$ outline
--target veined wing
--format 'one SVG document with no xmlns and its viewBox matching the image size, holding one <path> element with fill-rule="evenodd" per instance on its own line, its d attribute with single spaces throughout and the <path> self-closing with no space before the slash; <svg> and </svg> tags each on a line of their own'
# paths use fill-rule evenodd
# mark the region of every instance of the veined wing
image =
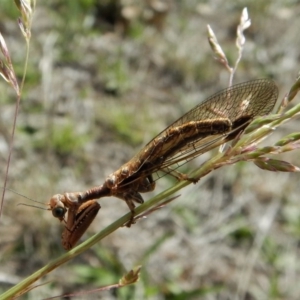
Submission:
<svg viewBox="0 0 300 300">
<path fill-rule="evenodd" d="M 129 175 L 126 179 L 126 183 L 130 177 L 146 176 L 160 170 L 181 162 L 183 164 L 187 161 L 208 151 L 232 139 L 241 131 L 246 128 L 251 121 L 256 117 L 265 115 L 271 112 L 276 102 L 278 95 L 278 88 L 272 80 L 266 79 L 259 79 L 235 85 L 219 92 L 206 99 L 169 126 L 154 138 L 129 161 L 125 166 L 130 169 Z"/>
</svg>

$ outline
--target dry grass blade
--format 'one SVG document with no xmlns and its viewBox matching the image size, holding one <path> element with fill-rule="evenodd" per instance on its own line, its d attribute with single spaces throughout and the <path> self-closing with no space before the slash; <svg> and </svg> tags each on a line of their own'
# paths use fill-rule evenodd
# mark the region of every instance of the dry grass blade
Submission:
<svg viewBox="0 0 300 300">
<path fill-rule="evenodd" d="M 19 18 L 18 22 L 22 33 L 26 41 L 26 54 L 23 73 L 22 81 L 20 86 L 19 86 L 12 63 L 9 52 L 4 39 L 1 34 L 0 39 L 0 48 L 5 58 L 5 62 L 1 62 L 0 67 L 0 73 L 5 80 L 12 86 L 16 93 L 17 97 L 15 106 L 15 110 L 12 130 L 10 143 L 9 146 L 9 152 L 6 165 L 6 169 L 2 195 L 0 203 L 0 215 L 1 217 L 5 195 L 9 173 L 11 159 L 14 143 L 15 132 L 21 97 L 22 92 L 27 72 L 28 63 L 29 57 L 29 51 L 31 32 L 31 24 L 34 10 L 35 6 L 35 1 L 20 0 L 16 0 L 15 2 L 21 13 L 24 20 L 24 24 Z"/>
<path fill-rule="evenodd" d="M 0 60 L 0 74 L 4 79 L 7 82 L 12 86 L 18 96 L 20 95 L 20 91 L 19 87 L 15 73 L 11 59 L 9 51 L 4 38 L 3 37 L 1 33 L 0 34 L 0 49 L 4 57 L 4 60 Z"/>
<path fill-rule="evenodd" d="M 239 51 L 242 51 L 244 44 L 245 46 L 246 39 L 243 32 L 251 26 L 251 21 L 249 18 L 247 8 L 244 8 L 240 19 L 240 23 L 237 28 L 237 34 L 236 45 Z M 241 57 L 241 52 L 240 55 Z"/>
<path fill-rule="evenodd" d="M 229 65 L 227 58 L 218 41 L 216 36 L 213 31 L 209 24 L 208 26 L 207 24 L 207 28 L 208 40 L 209 44 L 215 56 L 216 60 L 217 60 L 228 69 L 229 73 L 230 71 L 231 73 L 232 69 Z"/>
<path fill-rule="evenodd" d="M 96 288 L 96 289 L 79 292 L 67 294 L 64 294 L 48 298 L 42 300 L 59 299 L 69 297 L 87 296 L 88 295 L 101 292 L 120 288 L 136 283 L 139 279 L 140 278 L 141 266 L 137 266 L 122 277 L 119 281 L 119 283 L 114 284 L 105 286 L 100 288 Z"/>
</svg>

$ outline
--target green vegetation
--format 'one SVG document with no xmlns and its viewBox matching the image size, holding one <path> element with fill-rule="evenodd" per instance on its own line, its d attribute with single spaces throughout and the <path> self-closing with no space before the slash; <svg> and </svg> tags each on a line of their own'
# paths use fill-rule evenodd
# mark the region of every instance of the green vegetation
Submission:
<svg viewBox="0 0 300 300">
<path fill-rule="evenodd" d="M 149 2 L 134 1 L 121 5 L 121 1 L 70 1 L 38 2 L 32 25 L 27 76 L 22 94 L 8 184 L 9 188 L 43 203 L 37 205 L 44 208 L 53 194 L 80 191 L 102 184 L 106 177 L 127 161 L 157 133 L 208 96 L 227 86 L 229 76 L 225 68 L 216 62 L 207 40 L 207 23 L 213 29 L 231 65 L 236 61 L 236 30 L 242 9 L 247 6 L 253 24 L 245 33 L 247 40 L 242 59 L 234 78 L 234 83 L 270 76 L 278 83 L 281 98 L 289 91 L 299 70 L 298 57 L 300 20 L 297 15 L 299 4 L 295 1 L 179 1 L 157 7 Z M 36 204 L 7 190 L 0 227 L 0 274 L 3 279 L 0 284 L 0 295 L 29 276 L 50 262 L 61 266 L 39 281 L 42 285 L 31 290 L 21 299 L 41 299 L 52 296 L 91 290 L 114 284 L 115 290 L 99 291 L 81 296 L 86 299 L 147 299 L 151 300 L 212 299 L 298 299 L 300 295 L 298 284 L 300 266 L 299 261 L 299 174 L 263 171 L 249 161 L 217 169 L 201 178 L 197 184 L 185 188 L 172 177 L 159 179 L 154 194 L 145 194 L 145 201 L 172 185 L 178 197 L 170 204 L 141 220 L 130 228 L 119 228 L 92 247 L 81 246 L 82 253 L 68 261 L 74 252 L 61 256 L 64 252 L 60 244 L 63 227 L 48 211 L 15 205 L 19 203 Z M 23 75 L 26 47 L 16 21 L 20 14 L 11 1 L 5 0 L 0 3 L 0 31 L 6 41 L 19 84 Z M 298 146 L 298 134 L 287 135 L 299 131 L 299 119 L 279 126 L 270 138 L 252 152 L 265 151 L 266 156 L 300 165 Z M 2 83 L 0 85 L 0 153 L 2 160 L 2 179 L 4 175 L 15 106 L 15 93 Z M 88 237 L 112 223 L 114 230 L 123 223 L 118 218 L 128 212 L 126 204 L 116 198 L 100 200 L 101 210 L 87 233 Z M 205 154 L 183 167 L 184 172 L 190 172 L 210 158 L 223 159 L 216 150 Z M 262 168 L 291 169 L 292 166 L 270 160 L 263 162 L 255 161 Z M 276 126 L 277 117 L 272 116 L 273 120 L 258 120 L 256 126 L 266 130 Z M 291 147 L 297 151 L 286 153 L 278 151 Z M 141 264 L 141 270 L 128 271 Z M 281 143 L 268 147 L 281 139 Z M 296 99 L 289 107 L 298 103 Z"/>
</svg>

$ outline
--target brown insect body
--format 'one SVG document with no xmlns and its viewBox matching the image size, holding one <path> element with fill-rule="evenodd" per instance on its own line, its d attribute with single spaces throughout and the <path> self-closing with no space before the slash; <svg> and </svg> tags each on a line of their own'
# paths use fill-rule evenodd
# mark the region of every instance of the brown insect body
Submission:
<svg viewBox="0 0 300 300">
<path fill-rule="evenodd" d="M 154 190 L 156 184 L 151 174 L 160 171 L 170 174 L 182 164 L 222 144 L 235 138 L 240 132 L 244 130 L 255 117 L 265 115 L 271 112 L 276 102 L 278 95 L 278 90 L 274 82 L 268 79 L 259 79 L 232 86 L 211 96 L 181 117 L 154 138 L 129 161 L 116 171 L 107 177 L 104 184 L 81 193 L 66 193 L 62 195 L 56 195 L 51 198 L 49 206 L 55 216 L 62 220 L 66 211 L 68 210 L 68 221 L 65 231 L 72 231 L 73 222 L 77 222 L 76 217 L 82 204 L 88 201 L 108 196 L 115 196 L 125 201 L 133 213 L 135 207 L 134 202 L 143 204 L 143 197 L 139 194 Z M 82 231 L 77 230 L 80 235 L 76 242 L 91 223 L 86 226 L 87 221 Z M 68 238 L 68 233 L 63 233 L 63 239 Z M 94 210 L 98 212 L 100 207 L 93 206 Z M 189 179 L 186 175 L 182 174 L 182 178 Z M 169 168 L 173 165 L 177 166 L 173 169 Z M 71 220 L 69 223 L 69 216 L 71 212 Z M 61 212 L 56 216 L 58 210 Z"/>
<path fill-rule="evenodd" d="M 77 210 L 69 208 L 68 215 L 68 223 L 73 225 L 69 227 L 67 226 L 62 235 L 62 242 L 64 249 L 68 250 L 72 249 L 86 230 L 90 225 L 96 216 L 101 207 L 97 201 L 93 200 L 89 200 L 81 205 Z"/>
<path fill-rule="evenodd" d="M 128 162 L 112 174 L 106 179 L 105 184 L 113 192 L 120 193 L 123 189 L 128 190 L 133 189 L 127 185 L 134 185 L 134 190 L 141 193 L 153 190 L 155 186 L 152 178 L 152 174 L 157 171 L 166 169 L 170 166 L 180 162 L 185 162 L 211 149 L 232 139 L 250 123 L 254 117 L 268 114 L 273 108 L 276 102 L 278 95 L 278 90 L 273 81 L 265 79 L 248 82 L 236 85 L 215 94 L 204 101 L 188 112 L 164 130 L 153 139 Z"/>
</svg>

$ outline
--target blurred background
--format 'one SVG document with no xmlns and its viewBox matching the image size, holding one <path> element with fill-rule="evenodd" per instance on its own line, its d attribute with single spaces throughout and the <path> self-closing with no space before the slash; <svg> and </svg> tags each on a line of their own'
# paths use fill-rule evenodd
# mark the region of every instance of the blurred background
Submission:
<svg viewBox="0 0 300 300">
<path fill-rule="evenodd" d="M 291 86 L 300 69 L 300 1 L 224 1 L 220 0 L 200 1 L 125 0 L 105 1 L 88 0 L 68 1 L 54 1 L 37 2 L 33 23 L 29 65 L 19 113 L 10 171 L 8 187 L 28 197 L 46 204 L 53 194 L 80 191 L 102 184 L 106 177 L 126 162 L 144 145 L 168 125 L 204 99 L 228 85 L 229 74 L 214 58 L 207 40 L 206 26 L 210 23 L 232 66 L 237 58 L 237 50 L 235 46 L 236 30 L 243 7 L 247 7 L 253 25 L 244 33 L 247 39 L 242 60 L 233 83 L 259 78 L 273 78 L 278 85 L 281 99 Z M 88 251 L 44 277 L 40 283 L 49 282 L 32 291 L 21 299 L 40 299 L 64 293 L 86 290 L 118 282 L 122 275 L 137 265 L 142 264 L 141 280 L 133 286 L 117 290 L 77 297 L 83 299 L 300 299 L 299 235 L 300 231 L 299 174 L 265 172 L 250 163 L 240 163 L 214 171 L 199 182 L 180 191 L 181 196 L 169 205 L 130 228 L 122 228 Z M 28 200 L 7 191 L 0 223 L 0 292 L 4 291 L 63 253 L 61 242 L 62 224 L 52 217 L 51 212 L 16 205 L 20 203 L 34 204 Z M 19 13 L 12 1 L 2 0 L 0 6 L 0 30 L 7 43 L 17 75 L 21 79 L 25 56 L 25 43 L 17 24 Z M 0 80 L 0 144 L 1 178 L 4 178 L 16 99 L 14 92 L 7 83 Z M 105 198 L 100 201 L 102 209 L 83 239 L 102 229 L 128 211 L 126 204 L 116 198 Z M 265 143 L 270 145 L 287 134 L 299 130 L 299 119 L 281 126 Z M 145 200 L 174 184 L 174 179 L 165 177 L 158 181 L 156 190 L 144 196 Z M 186 166 L 186 172 L 198 166 L 213 154 L 208 152 Z M 300 166 L 299 152 L 294 151 L 283 158 Z"/>
</svg>

